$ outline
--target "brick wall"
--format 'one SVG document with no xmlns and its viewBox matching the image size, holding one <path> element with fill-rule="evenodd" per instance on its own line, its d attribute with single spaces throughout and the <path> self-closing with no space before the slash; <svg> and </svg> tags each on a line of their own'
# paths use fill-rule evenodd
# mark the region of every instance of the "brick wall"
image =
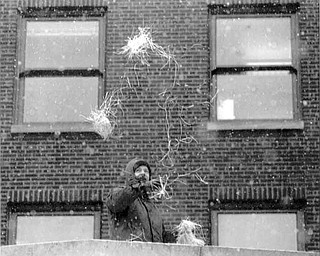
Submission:
<svg viewBox="0 0 320 256">
<path fill-rule="evenodd" d="M 2 157 L 1 180 L 1 244 L 6 244 L 7 226 L 7 201 L 54 201 L 103 200 L 111 187 L 124 183 L 121 171 L 129 160 L 138 155 L 150 161 L 155 174 L 170 174 L 174 177 L 195 171 L 206 181 L 202 182 L 194 175 L 183 176 L 184 183 L 175 183 L 171 199 L 160 205 L 168 227 L 178 224 L 180 220 L 187 217 L 203 225 L 205 236 L 209 238 L 209 222 L 208 199 L 214 196 L 223 199 L 239 191 L 242 199 L 259 199 L 278 198 L 282 192 L 292 190 L 295 197 L 307 199 L 306 223 L 309 239 L 306 250 L 320 250 L 319 225 L 319 109 L 319 5 L 318 1 L 301 1 L 299 20 L 301 43 L 301 90 L 302 94 L 304 130 L 211 131 L 206 133 L 203 128 L 209 116 L 208 96 L 209 92 L 209 69 L 208 10 L 207 1 L 186 0 L 138 1 L 112 0 L 29 1 L 5 0 L 0 3 L 1 81 L 1 145 Z M 106 71 L 107 75 L 105 90 L 123 86 L 123 104 L 115 137 L 104 141 L 94 133 L 30 134 L 10 134 L 12 120 L 17 34 L 17 6 L 38 6 L 91 5 L 108 6 L 107 23 Z M 160 69 L 164 62 L 154 58 L 149 69 L 139 65 L 134 69 L 124 56 L 118 54 L 120 49 L 140 26 L 153 28 L 155 42 L 169 48 L 176 58 L 178 68 L 172 63 Z M 101 238 L 108 238 L 108 213 L 103 207 Z M 179 149 L 168 152 L 168 141 L 175 142 L 183 137 L 189 140 L 179 142 Z M 169 137 L 166 124 L 171 124 Z M 166 89 L 171 91 L 171 96 L 164 94 Z M 167 117 L 163 107 L 167 108 Z"/>
</svg>

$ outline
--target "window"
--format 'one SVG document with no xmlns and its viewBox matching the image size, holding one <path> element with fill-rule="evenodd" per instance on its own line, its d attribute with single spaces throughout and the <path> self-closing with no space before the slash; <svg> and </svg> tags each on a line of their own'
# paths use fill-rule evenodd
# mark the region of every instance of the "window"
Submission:
<svg viewBox="0 0 320 256">
<path fill-rule="evenodd" d="M 85 122 L 85 117 L 89 115 L 90 111 L 99 105 L 103 96 L 104 78 L 105 20 L 105 12 L 101 9 L 83 10 L 79 9 L 59 10 L 49 8 L 45 10 L 29 9 L 21 13 L 19 33 L 19 47 L 18 52 L 16 101 L 15 124 L 11 130 L 16 131 L 30 132 L 64 131 L 79 131 L 86 130 L 89 126 Z"/>
<path fill-rule="evenodd" d="M 97 203 L 93 204 L 83 203 L 74 203 L 70 204 L 62 203 L 34 204 L 30 203 L 26 204 L 21 203 L 19 204 L 9 204 L 9 244 L 21 244 L 45 242 L 56 241 L 74 240 L 93 239 L 100 239 L 100 234 L 101 205 Z"/>
<path fill-rule="evenodd" d="M 299 95 L 298 39 L 296 5 L 288 4 L 288 6 L 276 5 L 269 6 L 265 4 L 261 5 L 238 5 L 234 7 L 213 6 L 210 25 L 211 39 L 211 64 L 212 86 L 214 105 L 212 111 L 212 121 L 207 128 L 215 129 L 268 129 L 303 128 L 303 124 L 300 120 Z"/>
<path fill-rule="evenodd" d="M 224 212 L 220 214 L 217 214 L 218 230 L 218 242 L 219 246 L 232 247 L 240 247 L 260 249 L 293 250 L 297 250 L 297 238 L 296 231 L 297 215 L 296 213 L 258 212 L 248 213 L 250 212 Z"/>
<path fill-rule="evenodd" d="M 250 200 L 247 202 L 219 202 L 219 204 L 211 203 L 211 236 L 213 245 L 229 247 L 238 247 L 260 249 L 285 250 L 301 251 L 305 250 L 304 225 L 304 214 L 300 203 L 288 205 L 284 205 L 275 200 L 270 200 L 267 202 Z"/>
</svg>

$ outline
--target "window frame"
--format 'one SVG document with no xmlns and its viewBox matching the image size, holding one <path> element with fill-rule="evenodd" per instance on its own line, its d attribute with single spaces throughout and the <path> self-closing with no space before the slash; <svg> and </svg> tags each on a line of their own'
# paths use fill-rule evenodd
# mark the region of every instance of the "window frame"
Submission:
<svg viewBox="0 0 320 256">
<path fill-rule="evenodd" d="M 301 109 L 300 74 L 299 51 L 298 53 L 299 45 L 298 20 L 297 10 L 298 6 L 293 6 L 288 4 L 286 12 L 277 5 L 274 7 L 265 8 L 265 5 L 242 5 L 246 8 L 241 9 L 241 5 L 227 7 L 223 6 L 215 6 L 209 14 L 209 26 L 210 48 L 210 88 L 211 94 L 210 117 L 207 126 L 207 130 L 242 130 L 247 129 L 251 130 L 260 129 L 304 129 L 304 124 L 302 120 Z M 242 120 L 218 120 L 217 115 L 217 109 L 218 109 L 216 96 L 217 94 L 217 74 L 240 74 L 244 71 L 261 71 L 276 71 L 281 70 L 292 72 L 293 114 L 293 119 L 276 119 Z M 217 66 L 216 59 L 216 42 L 217 38 L 216 33 L 217 19 L 226 18 L 226 19 L 243 18 L 269 18 L 271 17 L 276 18 L 281 17 L 289 17 L 291 22 L 291 43 L 292 65 L 267 65 L 239 66 Z"/>
<path fill-rule="evenodd" d="M 21 10 L 18 16 L 18 27 L 17 32 L 18 36 L 16 64 L 16 75 L 14 93 L 14 112 L 13 123 L 11 127 L 11 133 L 55 132 L 94 132 L 92 125 L 84 119 L 83 122 L 23 122 L 23 112 L 24 104 L 23 99 L 24 95 L 25 81 L 25 77 L 98 77 L 98 88 L 97 103 L 99 107 L 102 102 L 105 90 L 105 84 L 106 72 L 105 68 L 106 58 L 105 54 L 106 46 L 106 7 L 100 7 L 99 8 L 87 7 L 78 8 L 72 7 L 64 8 L 60 7 L 40 9 L 41 8 L 28 8 Z M 99 21 L 99 46 L 98 61 L 99 67 L 92 70 L 75 68 L 62 70 L 50 69 L 37 69 L 25 70 L 25 62 L 26 32 L 26 25 L 28 21 L 48 22 L 53 21 Z"/>
<path fill-rule="evenodd" d="M 221 214 L 277 214 L 284 214 L 291 213 L 296 214 L 297 221 L 296 223 L 296 227 L 298 231 L 296 235 L 297 243 L 297 251 L 305 251 L 305 243 L 303 238 L 304 230 L 304 213 L 300 210 L 224 210 L 220 211 L 212 211 L 211 216 L 211 231 L 212 245 L 217 246 L 219 246 L 219 237 L 218 227 L 219 225 L 218 220 L 218 216 Z"/>
<path fill-rule="evenodd" d="M 292 213 L 296 214 L 297 219 L 296 225 L 297 231 L 296 235 L 297 241 L 297 251 L 305 251 L 306 236 L 305 235 L 305 215 L 306 199 L 292 199 L 289 204 L 282 202 L 284 201 L 273 199 L 266 199 L 262 200 L 256 199 L 244 199 L 246 200 L 226 199 L 222 200 L 216 199 L 209 199 L 210 223 L 210 233 L 211 245 L 215 246 L 219 246 L 218 227 L 218 214 L 252 214 L 257 213 L 270 214 L 279 213 L 281 214 Z"/>
<path fill-rule="evenodd" d="M 8 203 L 8 230 L 7 245 L 16 245 L 17 229 L 17 218 L 20 216 L 94 216 L 94 239 L 101 239 L 101 212 L 102 206 L 101 202 L 79 202 L 67 203 L 50 202 L 46 203 Z"/>
</svg>

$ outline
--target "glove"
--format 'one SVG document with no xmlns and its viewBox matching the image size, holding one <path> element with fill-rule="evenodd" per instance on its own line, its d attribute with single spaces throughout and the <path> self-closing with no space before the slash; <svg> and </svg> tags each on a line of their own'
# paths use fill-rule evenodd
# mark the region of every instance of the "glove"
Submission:
<svg viewBox="0 0 320 256">
<path fill-rule="evenodd" d="M 152 191 L 152 185 L 150 181 L 146 181 L 148 182 L 142 182 L 139 187 L 139 191 L 141 192 L 143 197 L 145 196 L 148 197 L 148 196 Z"/>
<path fill-rule="evenodd" d="M 140 182 L 140 186 L 141 190 L 149 190 L 147 191 L 151 190 L 152 186 L 152 183 L 149 181 L 143 180 L 139 180 Z"/>
<path fill-rule="evenodd" d="M 141 185 L 139 180 L 135 178 L 137 177 L 134 176 L 130 176 L 132 177 L 129 177 L 128 181 L 128 185 L 131 186 L 131 187 L 136 189 L 140 187 L 140 185 Z"/>
</svg>

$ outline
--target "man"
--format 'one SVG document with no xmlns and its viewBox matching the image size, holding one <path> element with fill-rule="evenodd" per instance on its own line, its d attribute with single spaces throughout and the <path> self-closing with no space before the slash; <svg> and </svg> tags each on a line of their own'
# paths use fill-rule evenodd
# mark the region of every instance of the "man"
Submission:
<svg viewBox="0 0 320 256">
<path fill-rule="evenodd" d="M 149 197 L 149 195 L 152 190 L 151 173 L 151 169 L 148 163 L 141 159 L 133 159 L 128 164 L 126 168 L 126 183 L 125 187 L 115 189 L 108 195 L 106 203 L 109 210 L 110 210 L 112 217 L 111 235 L 112 239 L 119 240 L 154 242 L 175 242 L 175 239 L 172 233 L 165 231 L 163 221 L 158 210 L 155 205 Z"/>
</svg>

